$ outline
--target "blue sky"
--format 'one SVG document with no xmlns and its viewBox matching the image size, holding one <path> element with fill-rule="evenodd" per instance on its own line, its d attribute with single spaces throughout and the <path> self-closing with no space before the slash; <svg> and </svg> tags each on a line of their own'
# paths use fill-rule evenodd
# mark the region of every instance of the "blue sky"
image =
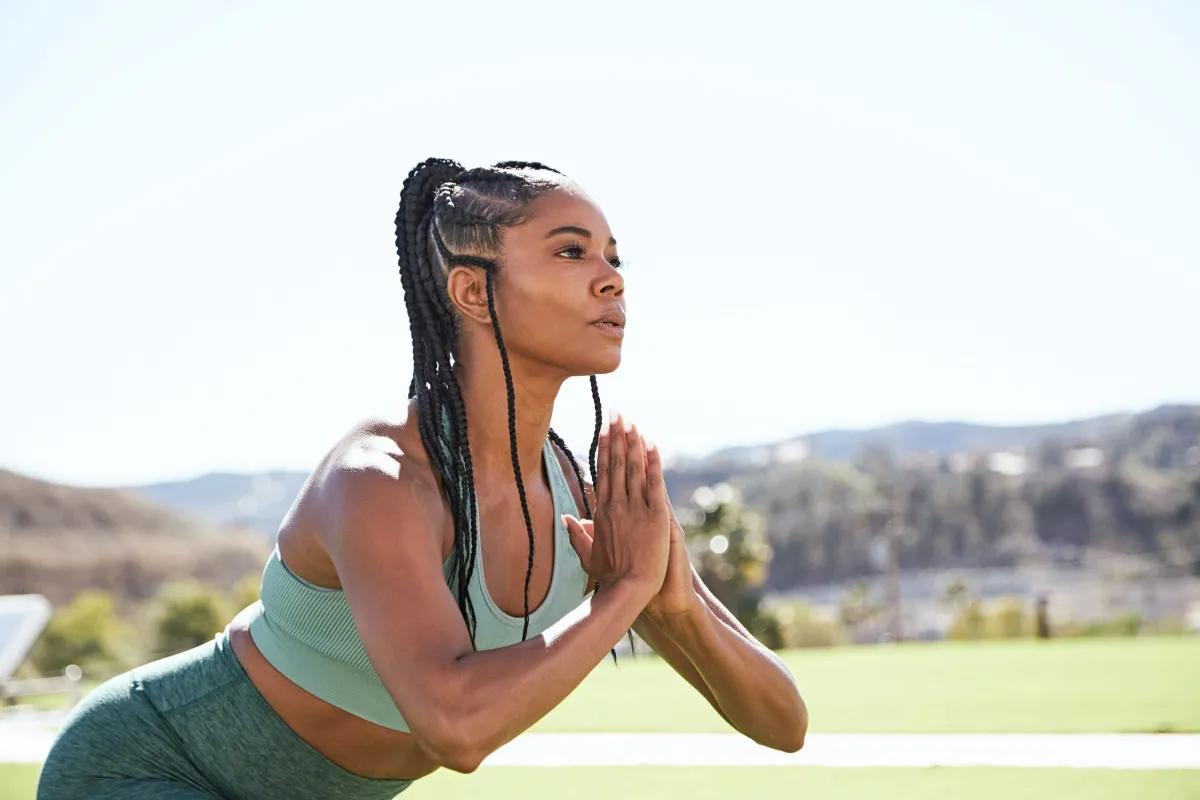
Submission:
<svg viewBox="0 0 1200 800">
<path fill-rule="evenodd" d="M 505 159 L 543 160 L 577 179 L 604 209 L 624 257 L 629 323 L 621 369 L 599 379 L 605 404 L 622 410 L 673 456 L 833 427 L 873 426 L 903 419 L 1040 422 L 1200 399 L 1195 320 L 1200 280 L 1200 18 L 1193 3 L 606 3 L 585 9 L 552 3 L 360 4 L 183 3 L 45 4 L 6 2 L 0 12 L 0 322 L 6 389 L 0 399 L 0 466 L 56 481 L 103 486 L 187 477 L 211 470 L 308 469 L 359 418 L 403 409 L 412 358 L 394 248 L 392 220 L 405 173 L 426 156 L 452 157 L 471 167 Z M 580 454 L 591 439 L 587 378 L 577 378 L 561 394 L 553 425 Z"/>
</svg>

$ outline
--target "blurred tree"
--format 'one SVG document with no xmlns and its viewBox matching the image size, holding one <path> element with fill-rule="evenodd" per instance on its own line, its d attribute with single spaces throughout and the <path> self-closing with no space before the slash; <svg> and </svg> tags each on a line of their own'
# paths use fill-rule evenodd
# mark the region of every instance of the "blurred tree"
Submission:
<svg viewBox="0 0 1200 800">
<path fill-rule="evenodd" d="M 968 584 L 961 575 L 955 575 L 945 584 L 939 599 L 940 603 L 957 611 L 961 611 L 971 597 Z"/>
<path fill-rule="evenodd" d="M 839 621 L 820 611 L 809 603 L 802 601 L 784 601 L 777 604 L 774 614 L 782 628 L 783 643 L 785 648 L 826 647 L 841 644 L 845 641 L 845 633 Z"/>
<path fill-rule="evenodd" d="M 157 606 L 156 649 L 159 655 L 174 654 L 206 642 L 225 627 L 234 614 L 229 601 L 222 593 L 210 586 L 189 580 L 167 582 L 163 585 L 153 602 Z"/>
<path fill-rule="evenodd" d="M 231 599 L 236 609 L 235 614 L 260 599 L 261 573 L 254 572 L 246 575 L 234 586 Z"/>
<path fill-rule="evenodd" d="M 1033 633 L 1032 624 L 1032 617 L 1026 613 L 1022 599 L 1018 597 L 1009 597 L 997 601 L 995 605 L 989 609 L 986 615 L 985 631 L 988 638 L 1009 639 L 1026 637 Z"/>
<path fill-rule="evenodd" d="M 838 609 L 838 619 L 849 631 L 853 637 L 859 630 L 860 626 L 876 621 L 885 609 L 884 604 L 877 602 L 872 598 L 870 588 L 865 581 L 855 581 L 841 597 Z"/>
<path fill-rule="evenodd" d="M 955 640 L 964 639 L 976 639 L 983 638 L 986 632 L 986 618 L 981 601 L 976 598 L 971 598 L 964 604 L 948 629 L 946 638 Z"/>
<path fill-rule="evenodd" d="M 1048 595 L 1044 594 L 1039 594 L 1036 600 L 1036 637 L 1046 639 L 1051 638 L 1051 631 L 1049 623 L 1048 606 Z"/>
<path fill-rule="evenodd" d="M 55 611 L 48 625 L 31 652 L 30 660 L 42 674 L 58 674 L 69 664 L 77 664 L 85 673 L 110 671 L 124 667 L 128 659 L 122 645 L 129 633 L 118 617 L 114 596 L 108 592 L 94 589 L 80 592 L 71 602 Z"/>
<path fill-rule="evenodd" d="M 687 546 L 692 561 L 705 584 L 753 635 L 770 649 L 783 648 L 782 628 L 775 615 L 765 612 L 761 606 L 768 565 L 772 557 L 772 549 L 766 540 L 762 518 L 756 513 L 743 507 L 739 491 L 726 482 L 713 487 L 701 486 L 693 493 L 692 500 L 700 513 L 690 516 L 694 522 L 684 525 Z"/>
</svg>

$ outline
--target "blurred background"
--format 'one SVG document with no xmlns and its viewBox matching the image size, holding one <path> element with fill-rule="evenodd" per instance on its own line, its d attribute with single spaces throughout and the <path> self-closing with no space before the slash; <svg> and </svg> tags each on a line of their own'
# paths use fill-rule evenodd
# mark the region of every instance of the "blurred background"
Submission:
<svg viewBox="0 0 1200 800">
<path fill-rule="evenodd" d="M 812 712 L 810 732 L 1198 732 L 1200 720 L 1200 389 L 1194 320 L 1200 289 L 1200 13 L 1192 3 L 775 3 L 437 4 L 119 3 L 54 5 L 10 1 L 0 8 L 0 330 L 7 380 L 0 398 L 0 596 L 0 763 L 0 785 L 27 797 L 38 759 L 6 757 L 3 720 L 26 710 L 61 711 L 106 676 L 208 640 L 258 595 L 260 573 L 281 521 L 323 453 L 363 417 L 404 413 L 412 353 L 395 255 L 393 219 L 406 172 L 431 155 L 477 166 L 508 159 L 541 160 L 579 181 L 605 212 L 623 258 L 629 321 L 620 370 L 599 378 L 601 398 L 652 436 L 667 457 L 669 490 L 700 576 L 762 643 L 783 656 Z M 622 668 L 606 662 L 535 731 L 732 730 L 642 642 L 621 642 Z M 1052 771 L 999 770 L 987 780 L 969 769 L 886 776 L 776 772 L 760 794 L 801 787 L 848 797 L 936 793 L 968 785 L 979 796 L 1063 796 Z M 1105 775 L 1076 768 L 1067 778 L 1087 796 L 1197 796 L 1196 771 Z M 576 454 L 587 453 L 594 419 L 584 378 L 565 386 L 552 423 Z M 671 797 L 683 784 L 597 775 L 594 790 Z M 446 796 L 484 786 L 486 773 L 433 776 Z M 749 786 L 727 772 L 687 785 L 691 796 Z"/>
</svg>

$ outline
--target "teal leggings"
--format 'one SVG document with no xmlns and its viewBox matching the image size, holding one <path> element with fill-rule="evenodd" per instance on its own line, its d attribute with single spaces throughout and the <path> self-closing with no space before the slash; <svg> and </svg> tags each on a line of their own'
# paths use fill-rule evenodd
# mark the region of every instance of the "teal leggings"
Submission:
<svg viewBox="0 0 1200 800">
<path fill-rule="evenodd" d="M 209 642 L 136 668 L 100 684 L 71 710 L 53 743 L 39 778 L 36 800 L 178 799 L 279 800 L 297 798 L 336 798 L 340 800 L 388 800 L 407 788 L 413 780 L 367 778 L 336 765 L 307 743 L 280 718 L 249 679 L 224 632 Z"/>
</svg>

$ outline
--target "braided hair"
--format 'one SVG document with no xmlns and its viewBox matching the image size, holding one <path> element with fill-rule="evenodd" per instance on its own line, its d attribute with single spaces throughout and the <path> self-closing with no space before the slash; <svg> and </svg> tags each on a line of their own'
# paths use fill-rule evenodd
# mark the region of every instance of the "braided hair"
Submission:
<svg viewBox="0 0 1200 800">
<path fill-rule="evenodd" d="M 485 270 L 488 306 L 506 381 L 509 434 L 513 469 L 529 542 L 529 562 L 525 581 L 523 642 L 527 637 L 529 622 L 529 589 L 532 572 L 534 539 L 516 446 L 515 395 L 509 361 L 495 309 L 494 282 L 500 253 L 501 228 L 519 224 L 528 218 L 527 205 L 544 192 L 567 183 L 561 172 L 538 162 L 502 161 L 488 167 L 466 169 L 452 159 L 429 158 L 416 165 L 405 179 L 395 223 L 399 269 L 413 347 L 413 375 L 407 394 L 418 401 L 418 430 L 454 519 L 453 566 L 457 581 L 457 601 L 475 650 L 476 615 L 468 590 L 479 540 L 477 507 L 464 404 L 452 358 L 461 324 L 447 293 L 448 273 L 454 265 L 478 266 Z M 595 411 L 595 426 L 588 458 L 592 484 L 596 486 L 596 454 L 603 413 L 595 374 L 589 376 Z M 561 437 L 551 428 L 548 437 L 567 457 L 579 482 L 586 518 L 593 518 L 579 465 Z"/>
</svg>

